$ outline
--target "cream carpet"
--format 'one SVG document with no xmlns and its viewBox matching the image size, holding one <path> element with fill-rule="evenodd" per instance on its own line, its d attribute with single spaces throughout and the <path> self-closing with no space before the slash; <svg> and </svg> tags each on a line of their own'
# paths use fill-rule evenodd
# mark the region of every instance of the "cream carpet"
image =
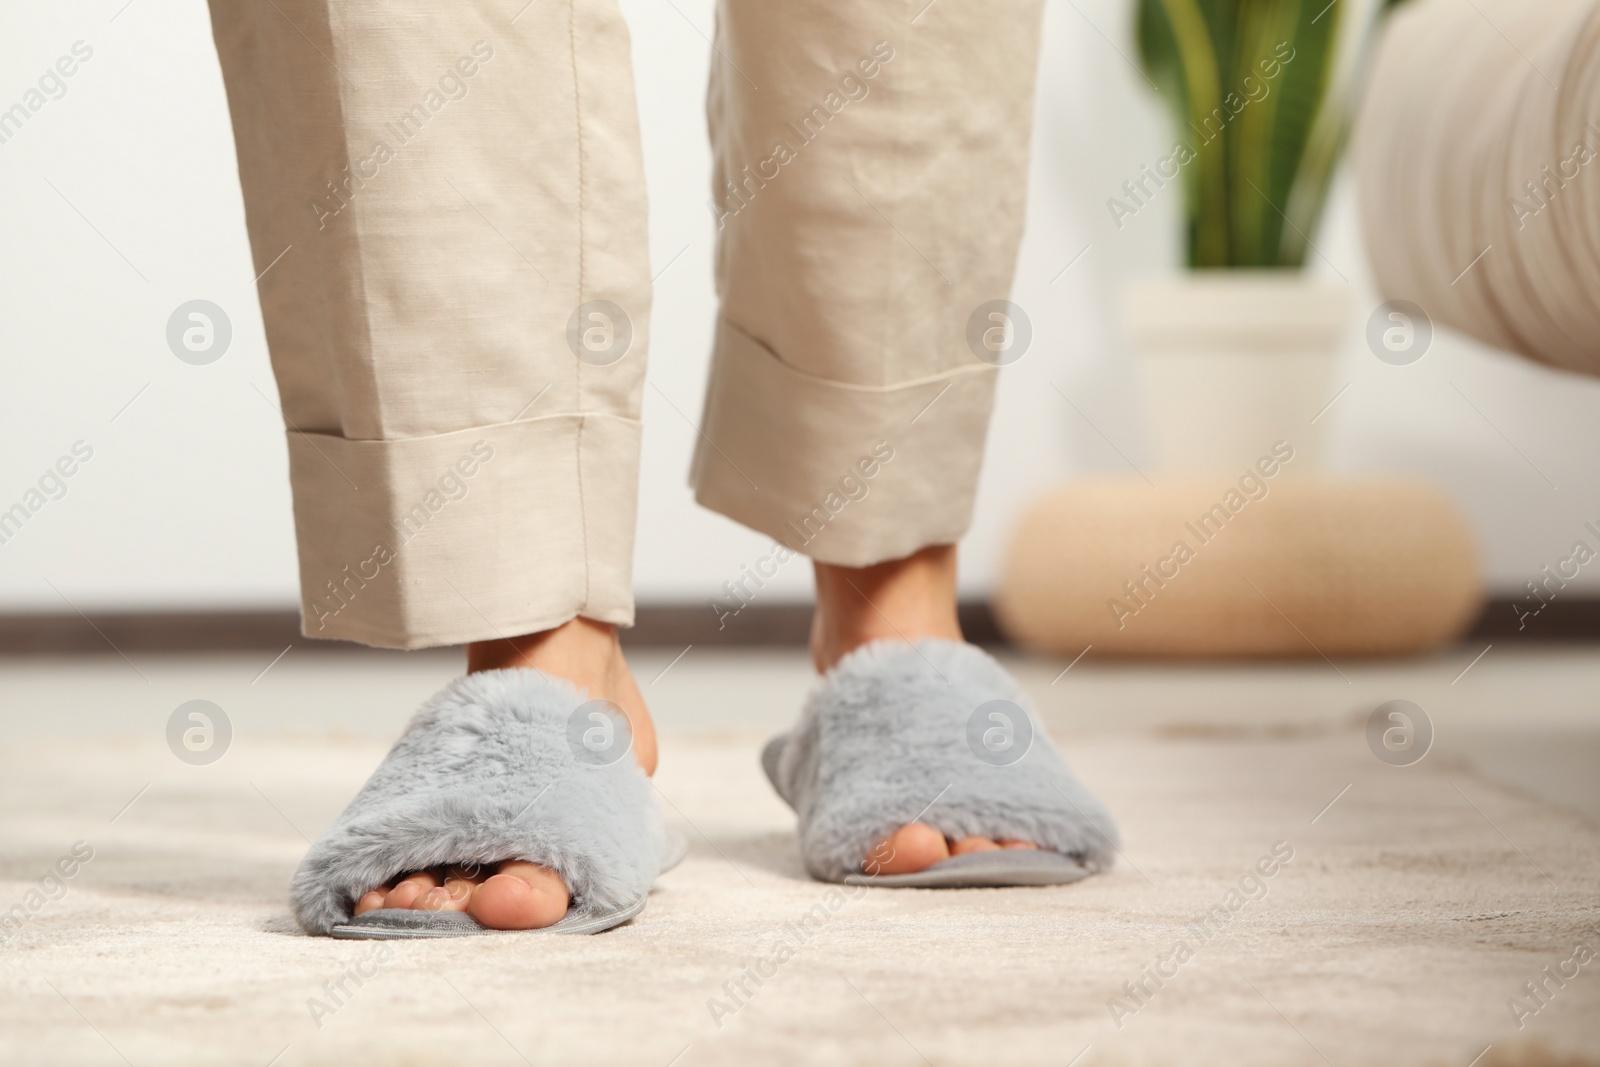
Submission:
<svg viewBox="0 0 1600 1067">
<path fill-rule="evenodd" d="M 1076 769 L 1113 807 L 1125 831 L 1125 859 L 1109 874 L 1063 888 L 959 891 L 874 890 L 850 897 L 806 879 L 794 853 L 791 816 L 761 779 L 755 752 L 767 733 L 789 720 L 808 675 L 799 655 L 705 653 L 636 657 L 665 738 L 658 783 L 669 818 L 692 838 L 692 852 L 634 923 L 598 937 L 520 935 L 382 946 L 301 937 L 287 915 L 284 886 L 300 854 L 377 762 L 409 708 L 454 671 L 452 659 L 295 652 L 260 675 L 267 657 L 0 663 L 0 908 L 26 903 L 49 867 L 78 847 L 94 855 L 0 947 L 0 1064 L 324 1065 L 577 1064 L 695 1067 L 717 1064 L 1031 1064 L 1428 1065 L 1600 1063 L 1600 960 L 1569 964 L 1579 943 L 1600 951 L 1600 832 L 1595 792 L 1600 664 L 1591 652 L 1512 654 L 1497 648 L 1451 684 L 1478 649 L 1424 662 L 1207 668 L 1018 664 Z M 1397 769 L 1372 756 L 1361 729 L 1366 709 L 1397 696 L 1430 711 L 1440 740 L 1422 763 Z M 222 705 L 235 731 L 228 754 L 208 767 L 180 763 L 162 736 L 171 710 L 194 697 Z M 1274 846 L 1292 859 L 1237 898 L 1228 895 Z M 1578 972 L 1531 1000 L 1523 988 L 1546 968 Z"/>
</svg>

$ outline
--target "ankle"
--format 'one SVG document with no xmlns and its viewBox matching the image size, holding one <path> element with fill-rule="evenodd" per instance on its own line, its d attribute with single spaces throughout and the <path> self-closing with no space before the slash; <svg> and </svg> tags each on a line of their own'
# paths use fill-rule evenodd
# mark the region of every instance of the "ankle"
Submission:
<svg viewBox="0 0 1600 1067">
<path fill-rule="evenodd" d="M 587 693 L 589 698 L 609 701 L 627 716 L 632 730 L 634 754 L 646 774 L 654 774 L 657 760 L 656 736 L 646 705 L 622 653 L 616 627 L 579 616 L 558 627 L 537 633 L 469 644 L 467 648 L 468 673 L 498 669 L 531 669 L 568 682 Z"/>
<path fill-rule="evenodd" d="M 929 546 L 907 557 L 860 568 L 815 563 L 817 605 L 812 627 L 811 652 L 816 669 L 823 673 L 854 649 L 876 640 L 914 641 L 929 637 L 958 641 L 962 639 L 956 611 L 956 547 L 952 545 Z"/>
</svg>

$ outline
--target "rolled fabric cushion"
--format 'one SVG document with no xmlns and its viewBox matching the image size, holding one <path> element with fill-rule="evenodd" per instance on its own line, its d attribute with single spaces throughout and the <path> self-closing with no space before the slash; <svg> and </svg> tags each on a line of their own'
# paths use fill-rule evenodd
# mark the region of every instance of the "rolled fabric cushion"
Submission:
<svg viewBox="0 0 1600 1067">
<path fill-rule="evenodd" d="M 1247 478 L 1244 484 L 1201 478 L 1151 487 L 1140 481 L 1108 480 L 1076 483 L 1044 493 L 1025 513 L 1011 542 L 995 600 L 997 618 L 1008 636 L 1029 649 L 1075 657 L 1091 644 L 1096 654 L 1172 657 L 1269 657 L 1390 655 L 1434 649 L 1459 637 L 1481 609 L 1482 593 L 1474 542 L 1466 521 L 1450 499 L 1433 486 L 1402 480 L 1308 478 L 1292 482 Z"/>
<path fill-rule="evenodd" d="M 1600 4 L 1592 0 L 1411 0 L 1389 18 L 1354 135 L 1365 243 L 1377 285 L 1387 299 L 1414 302 L 1432 319 L 1498 347 L 1570 371 L 1600 375 L 1600 304 L 1593 295 L 1600 282 L 1600 74 Z"/>
</svg>

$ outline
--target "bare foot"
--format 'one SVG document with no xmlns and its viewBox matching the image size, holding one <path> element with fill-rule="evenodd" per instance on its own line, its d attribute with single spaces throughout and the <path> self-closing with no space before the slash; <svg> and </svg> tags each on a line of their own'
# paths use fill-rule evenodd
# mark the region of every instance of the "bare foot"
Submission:
<svg viewBox="0 0 1600 1067">
<path fill-rule="evenodd" d="M 486 867 L 466 866 L 405 873 L 385 887 L 376 887 L 362 896 L 355 908 L 356 915 L 382 908 L 465 911 L 485 927 L 508 930 L 535 929 L 552 925 L 566 914 L 571 894 L 557 872 L 526 861 L 510 860 Z M 615 627 L 579 617 L 551 631 L 467 645 L 468 673 L 510 668 L 535 670 L 572 683 L 591 698 L 608 700 L 625 714 L 631 727 L 633 754 L 647 774 L 653 774 L 657 760 L 656 736 L 645 703 L 620 650 Z"/>
<path fill-rule="evenodd" d="M 809 644 L 815 668 L 823 674 L 855 648 L 879 640 L 914 642 L 923 638 L 963 641 L 956 610 L 957 551 L 954 545 L 929 546 L 906 558 L 857 569 L 815 562 L 817 605 Z M 900 827 L 870 849 L 863 868 L 871 875 L 912 874 L 956 855 L 996 849 L 1031 849 L 1037 847 L 1030 842 L 972 837 L 952 841 L 920 821 Z"/>
</svg>

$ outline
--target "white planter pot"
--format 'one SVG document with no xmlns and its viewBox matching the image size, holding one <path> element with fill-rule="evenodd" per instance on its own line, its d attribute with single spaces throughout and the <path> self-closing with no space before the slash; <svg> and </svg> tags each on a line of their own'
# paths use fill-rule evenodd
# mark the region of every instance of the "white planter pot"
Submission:
<svg viewBox="0 0 1600 1067">
<path fill-rule="evenodd" d="M 1309 279 L 1297 271 L 1229 271 L 1217 270 L 1133 283 L 1124 292 L 1123 313 L 1143 384 L 1155 469 L 1168 474 L 1241 470 L 1283 440 L 1295 447 L 1295 458 L 1283 470 L 1300 476 L 1320 466 L 1324 420 L 1312 423 L 1337 390 L 1333 370 L 1350 317 L 1353 299 L 1346 285 Z"/>
</svg>

